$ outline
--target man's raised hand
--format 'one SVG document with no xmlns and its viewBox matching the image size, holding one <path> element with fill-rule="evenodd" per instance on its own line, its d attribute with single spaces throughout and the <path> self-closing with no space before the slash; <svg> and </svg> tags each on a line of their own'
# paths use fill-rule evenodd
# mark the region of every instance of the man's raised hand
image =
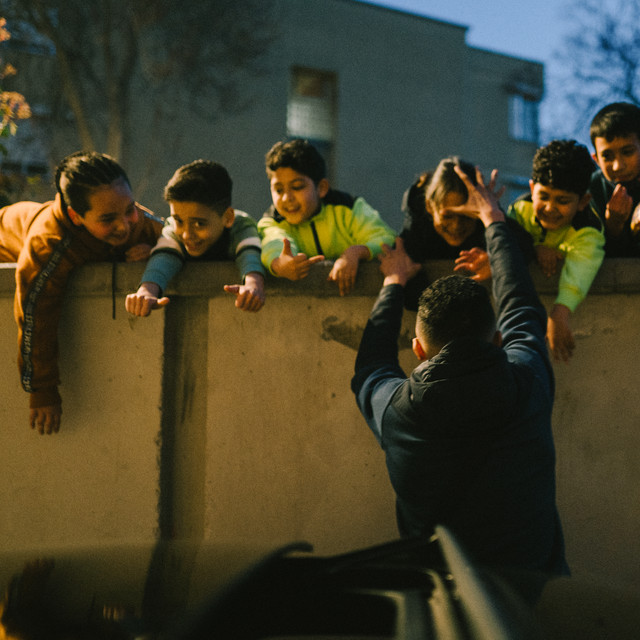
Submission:
<svg viewBox="0 0 640 640">
<path fill-rule="evenodd" d="M 380 263 L 380 269 L 385 277 L 383 285 L 395 284 L 406 285 L 406 282 L 417 274 L 421 267 L 420 263 L 414 262 L 406 252 L 402 238 L 398 237 L 395 243 L 395 248 L 391 248 L 386 244 L 382 244 L 382 251 L 378 256 Z"/>
</svg>

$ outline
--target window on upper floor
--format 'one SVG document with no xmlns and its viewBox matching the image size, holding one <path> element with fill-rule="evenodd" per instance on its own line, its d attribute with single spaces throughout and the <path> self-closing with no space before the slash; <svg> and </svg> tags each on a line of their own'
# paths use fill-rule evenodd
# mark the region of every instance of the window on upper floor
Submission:
<svg viewBox="0 0 640 640">
<path fill-rule="evenodd" d="M 337 125 L 336 105 L 337 101 L 337 78 L 335 73 L 314 69 L 296 66 L 291 69 L 291 80 L 287 114 L 287 135 L 291 138 L 304 138 L 313 143 L 325 159 L 329 176 L 332 180 L 333 168 L 333 157 Z"/>
<path fill-rule="evenodd" d="M 509 134 L 511 138 L 515 140 L 535 143 L 537 144 L 539 140 L 539 98 L 521 93 L 513 93 L 509 95 Z"/>
</svg>

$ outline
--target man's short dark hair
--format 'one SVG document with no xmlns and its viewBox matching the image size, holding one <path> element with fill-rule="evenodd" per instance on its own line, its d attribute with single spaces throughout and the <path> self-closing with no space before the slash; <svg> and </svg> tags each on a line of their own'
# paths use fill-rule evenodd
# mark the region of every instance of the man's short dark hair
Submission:
<svg viewBox="0 0 640 640">
<path fill-rule="evenodd" d="M 552 188 L 563 190 L 583 196 L 589 188 L 591 176 L 594 170 L 595 166 L 587 148 L 574 140 L 555 140 L 538 149 L 534 157 L 531 178 L 533 182 Z"/>
<path fill-rule="evenodd" d="M 316 148 L 307 140 L 297 138 L 292 140 L 278 142 L 268 151 L 265 158 L 266 169 L 268 176 L 280 168 L 290 168 L 297 172 L 310 178 L 316 185 L 326 177 L 326 165 L 322 156 Z"/>
<path fill-rule="evenodd" d="M 442 346 L 455 339 L 467 337 L 490 340 L 495 330 L 495 315 L 489 294 L 485 287 L 470 278 L 458 275 L 440 277 L 422 292 L 419 301 L 417 320 L 420 331 L 431 344 Z"/>
<path fill-rule="evenodd" d="M 168 202 L 195 202 L 206 206 L 219 213 L 223 213 L 231 205 L 232 181 L 225 167 L 215 161 L 197 160 L 178 168 L 165 187 L 164 192 L 164 199 Z"/>
<path fill-rule="evenodd" d="M 598 111 L 592 120 L 590 127 L 590 138 L 595 149 L 595 138 L 598 137 L 604 138 L 610 142 L 616 137 L 625 137 L 634 134 L 640 139 L 640 107 L 631 103 L 623 102 L 616 102 L 607 105 Z"/>
</svg>

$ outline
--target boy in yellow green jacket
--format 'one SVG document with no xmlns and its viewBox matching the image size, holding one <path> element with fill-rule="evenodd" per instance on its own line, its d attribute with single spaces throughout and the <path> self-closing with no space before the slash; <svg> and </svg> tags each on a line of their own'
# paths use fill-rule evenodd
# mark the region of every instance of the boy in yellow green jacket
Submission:
<svg viewBox="0 0 640 640">
<path fill-rule="evenodd" d="M 314 146 L 306 140 L 296 139 L 286 142 L 277 142 L 266 155 L 266 168 L 269 179 L 273 205 L 263 216 L 258 225 L 262 240 L 262 263 L 274 275 L 296 281 L 307 276 L 312 265 L 326 259 L 335 261 L 328 279 L 338 283 L 340 295 L 346 295 L 353 289 L 360 261 L 370 260 L 381 252 L 383 244 L 394 245 L 395 234 L 374 209 L 362 198 L 355 198 L 345 193 L 330 189 L 323 158 Z"/>
<path fill-rule="evenodd" d="M 603 222 L 590 207 L 589 186 L 593 165 L 588 149 L 572 140 L 555 140 L 537 150 L 534 159 L 529 194 L 521 196 L 509 207 L 508 216 L 514 219 L 532 236 L 537 261 L 546 275 L 550 276 L 560 270 L 558 294 L 548 319 L 547 338 L 551 350 L 556 360 L 569 361 L 575 346 L 568 319 L 586 295 L 603 261 L 605 240 Z"/>
</svg>

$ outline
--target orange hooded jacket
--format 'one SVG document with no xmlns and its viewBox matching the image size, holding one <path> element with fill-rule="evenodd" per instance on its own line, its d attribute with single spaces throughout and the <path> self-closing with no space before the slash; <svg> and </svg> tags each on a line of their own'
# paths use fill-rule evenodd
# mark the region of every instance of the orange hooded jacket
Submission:
<svg viewBox="0 0 640 640">
<path fill-rule="evenodd" d="M 20 202 L 0 209 L 0 262 L 16 262 L 16 291 L 14 305 L 14 314 L 18 326 L 19 366 L 23 388 L 31 394 L 30 408 L 62 404 L 58 390 L 59 374 L 57 359 L 58 351 L 58 326 L 66 283 L 73 269 L 88 262 L 121 261 L 129 248 L 142 243 L 154 246 L 162 228 L 162 221 L 137 204 L 141 214 L 126 243 L 116 248 L 94 237 L 83 227 L 75 226 L 61 207 L 60 195 L 55 200 L 44 203 Z"/>
</svg>

